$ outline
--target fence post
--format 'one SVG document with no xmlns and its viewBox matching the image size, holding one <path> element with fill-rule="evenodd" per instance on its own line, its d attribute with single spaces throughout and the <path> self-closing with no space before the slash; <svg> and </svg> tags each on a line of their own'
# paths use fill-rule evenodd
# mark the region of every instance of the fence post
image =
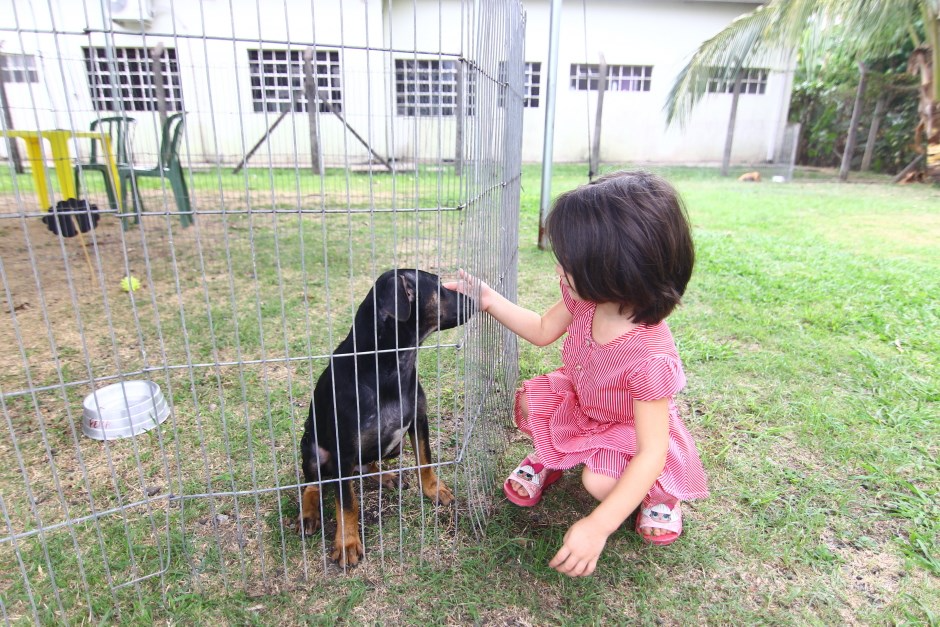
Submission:
<svg viewBox="0 0 940 627">
<path fill-rule="evenodd" d="M 601 141 L 601 132 L 604 95 L 606 90 L 608 78 L 608 73 L 606 61 L 604 55 L 600 53 L 600 60 L 598 68 L 598 91 L 596 111 L 595 127 L 593 141 L 590 150 L 589 177 L 589 181 L 592 181 L 598 172 Z"/>
<path fill-rule="evenodd" d="M 4 128 L 7 130 L 13 130 L 13 126 L 9 103 L 6 92 L 6 86 L 3 69 L 3 64 L 0 64 L 0 106 L 3 110 L 4 122 Z M 18 151 L 18 147 L 14 138 L 7 138 L 10 157 L 15 169 L 16 174 L 23 174 L 24 172 L 21 158 Z"/>
<path fill-rule="evenodd" d="M 161 129 L 165 126 L 167 117 L 166 95 L 162 63 L 162 59 L 164 52 L 164 44 L 158 43 L 151 51 L 152 67 L 156 102 L 161 124 Z"/>
<path fill-rule="evenodd" d="M 309 134 L 311 161 L 311 166 L 314 173 L 323 176 L 323 165 L 319 139 L 317 115 L 318 111 L 317 86 L 313 70 L 314 49 L 308 46 L 303 55 L 304 61 L 303 65 L 304 71 L 304 91 L 306 96 L 307 110 L 309 125 Z"/>
</svg>

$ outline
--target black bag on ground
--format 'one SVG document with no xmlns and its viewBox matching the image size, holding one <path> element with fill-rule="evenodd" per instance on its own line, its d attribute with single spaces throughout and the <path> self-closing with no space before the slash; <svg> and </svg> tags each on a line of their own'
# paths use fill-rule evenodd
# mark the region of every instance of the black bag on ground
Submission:
<svg viewBox="0 0 940 627">
<path fill-rule="evenodd" d="M 97 206 L 91 205 L 86 201 L 71 198 L 66 200 L 58 202 L 54 208 L 50 208 L 49 214 L 43 217 L 42 221 L 50 231 L 67 238 L 74 237 L 78 232 L 85 233 L 96 227 L 100 217 Z"/>
</svg>

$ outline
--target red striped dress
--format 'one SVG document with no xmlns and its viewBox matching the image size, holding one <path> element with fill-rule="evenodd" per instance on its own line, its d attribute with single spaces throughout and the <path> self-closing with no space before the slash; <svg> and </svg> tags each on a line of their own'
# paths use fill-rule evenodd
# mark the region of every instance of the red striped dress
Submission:
<svg viewBox="0 0 940 627">
<path fill-rule="evenodd" d="M 664 469 L 650 493 L 664 491 L 680 500 L 700 499 L 708 495 L 705 474 L 693 439 L 680 417 L 673 396 L 685 386 L 686 381 L 674 340 L 666 323 L 638 326 L 603 346 L 594 341 L 591 333 L 595 303 L 571 298 L 566 286 L 562 284 L 563 301 L 574 318 L 568 328 L 562 355 L 563 366 L 556 371 L 530 379 L 523 384 L 528 403 L 528 419 L 522 417 L 517 398 L 515 418 L 518 427 L 531 436 L 540 462 L 551 469 L 567 469 L 583 463 L 593 472 L 618 478 L 637 450 L 633 400 L 651 401 L 669 397 L 669 445 Z"/>
</svg>

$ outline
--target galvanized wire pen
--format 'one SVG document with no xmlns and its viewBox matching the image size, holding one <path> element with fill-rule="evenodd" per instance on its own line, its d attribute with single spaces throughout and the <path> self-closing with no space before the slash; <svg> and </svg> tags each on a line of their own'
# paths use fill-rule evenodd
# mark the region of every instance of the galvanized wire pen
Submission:
<svg viewBox="0 0 940 627">
<path fill-rule="evenodd" d="M 34 132 L 48 171 L 16 174 L 12 160 L 0 174 L 0 340 L 9 348 L 0 362 L 1 451 L 7 463 L 0 465 L 0 555 L 12 566 L 0 574 L 0 613 L 5 623 L 94 620 L 179 593 L 276 592 L 342 571 L 330 560 L 334 479 L 323 479 L 320 512 L 325 527 L 306 540 L 298 535 L 298 506 L 305 485 L 298 447 L 314 386 L 375 278 L 388 268 L 418 268 L 452 280 L 463 267 L 510 298 L 515 298 L 521 161 L 525 17 L 519 0 L 280 0 L 80 2 L 4 0 L 3 54 L 23 55 L 23 68 L 9 93 L 12 130 Z M 358 570 L 379 573 L 417 561 L 443 562 L 484 527 L 500 491 L 496 468 L 504 453 L 517 371 L 515 337 L 482 313 L 461 327 L 430 336 L 417 352 L 418 371 L 428 396 L 432 464 L 457 497 L 450 508 L 421 497 L 415 454 L 407 443 L 400 457 L 361 470 L 355 481 L 365 557 Z M 90 429 L 86 399 L 104 416 L 103 388 L 116 385 L 126 415 L 136 406 L 126 391 L 138 380 L 157 384 L 170 411 L 158 423 L 117 439 Z M 402 476 L 411 487 L 390 490 L 381 483 L 383 472 Z M 125 124 L 121 140 L 90 129 Z M 71 190 L 86 205 L 56 205 Z M 67 138 L 55 145 L 40 133 L 52 130 Z"/>
</svg>

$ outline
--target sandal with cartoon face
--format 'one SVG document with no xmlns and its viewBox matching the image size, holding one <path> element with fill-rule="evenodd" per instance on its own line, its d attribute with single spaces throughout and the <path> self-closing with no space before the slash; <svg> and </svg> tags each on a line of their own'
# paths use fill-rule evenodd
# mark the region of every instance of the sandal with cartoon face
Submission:
<svg viewBox="0 0 940 627">
<path fill-rule="evenodd" d="M 636 523 L 636 532 L 645 542 L 656 545 L 663 546 L 671 544 L 678 538 L 682 531 L 682 516 L 679 501 L 672 507 L 664 503 L 657 504 L 651 507 L 641 507 L 640 512 L 637 516 Z M 665 530 L 669 533 L 659 535 L 648 535 L 641 532 L 640 528 L 655 528 Z"/>
<path fill-rule="evenodd" d="M 532 462 L 528 456 L 512 471 L 503 486 L 506 497 L 515 504 L 524 507 L 530 507 L 535 505 L 541 500 L 543 491 L 560 478 L 564 471 L 548 468 L 538 462 Z M 522 486 L 528 494 L 528 498 L 518 494 L 513 484 Z"/>
</svg>

